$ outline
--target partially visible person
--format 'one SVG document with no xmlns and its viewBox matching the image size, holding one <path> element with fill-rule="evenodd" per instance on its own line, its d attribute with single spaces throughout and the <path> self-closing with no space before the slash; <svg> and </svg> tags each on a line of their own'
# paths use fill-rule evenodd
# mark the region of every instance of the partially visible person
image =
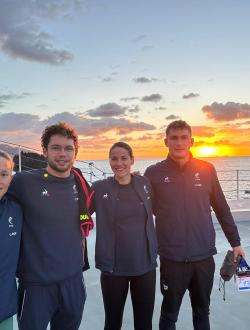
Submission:
<svg viewBox="0 0 250 330">
<path fill-rule="evenodd" d="M 21 234 L 22 220 L 22 211 L 20 206 L 15 202 L 6 196 L 6 193 L 12 180 L 13 162 L 9 154 L 1 150 L 0 151 L 0 330 L 12 330 L 13 326 L 13 320 L 12 316 L 17 313 L 17 296 L 16 273 L 19 251 Z"/>
<path fill-rule="evenodd" d="M 89 224 L 91 219 L 88 214 L 88 209 L 90 202 L 90 191 L 85 181 L 73 167 L 78 149 L 78 138 L 76 132 L 68 124 L 59 122 L 58 124 L 47 126 L 43 132 L 41 140 L 44 155 L 47 159 L 47 168 L 19 173 L 14 176 L 10 189 L 10 193 L 17 198 L 23 208 L 24 216 L 20 256 L 17 274 L 19 281 L 19 288 L 18 325 L 20 330 L 46 330 L 49 323 L 52 330 L 77 330 L 81 323 L 86 295 L 84 280 L 82 272 L 84 264 L 83 258 L 84 238 L 87 233 L 84 226 L 85 219 Z"/>
<path fill-rule="evenodd" d="M 193 158 L 190 149 L 193 143 L 191 127 L 184 121 L 178 120 L 169 124 L 166 130 L 165 143 L 169 151 L 167 159 L 147 168 L 145 174 L 150 180 L 154 195 L 154 209 L 156 217 L 156 226 L 159 248 L 161 281 L 161 290 L 163 297 L 159 327 L 160 330 L 171 330 L 176 329 L 176 324 L 183 296 L 188 289 L 192 306 L 193 322 L 194 330 L 210 330 L 209 317 L 210 296 L 213 284 L 215 266 L 213 257 L 216 253 L 215 240 L 215 234 L 211 214 L 212 207 L 227 239 L 233 249 L 235 262 L 238 256 L 244 256 L 244 252 L 241 246 L 238 231 L 218 180 L 215 169 L 211 163 Z"/>
<path fill-rule="evenodd" d="M 94 206 L 96 214 L 96 244 L 95 253 L 96 267 L 102 271 L 100 277 L 105 313 L 105 330 L 120 330 L 122 325 L 123 312 L 129 288 L 131 295 L 134 317 L 134 330 L 151 330 L 155 296 L 155 290 L 157 246 L 151 203 L 151 188 L 147 178 L 131 175 L 131 167 L 135 161 L 131 147 L 123 142 L 117 142 L 109 150 L 109 160 L 114 176 L 94 183 L 92 187 L 94 191 Z"/>
</svg>

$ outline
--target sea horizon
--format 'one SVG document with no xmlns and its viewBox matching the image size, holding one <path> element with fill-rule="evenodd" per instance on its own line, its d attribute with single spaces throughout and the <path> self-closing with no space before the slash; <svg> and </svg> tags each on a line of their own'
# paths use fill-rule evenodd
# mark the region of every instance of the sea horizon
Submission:
<svg viewBox="0 0 250 330">
<path fill-rule="evenodd" d="M 250 155 L 242 155 L 234 156 L 236 155 L 231 156 L 227 155 L 219 156 L 214 156 L 216 155 L 212 156 L 198 157 L 194 156 L 194 158 L 206 160 L 207 159 L 227 158 L 246 158 L 250 157 Z M 153 157 L 142 156 L 136 157 L 135 155 L 135 160 L 152 159 L 165 159 L 167 156 L 167 154 L 161 157 L 157 157 L 151 156 Z M 100 158 L 96 159 L 92 158 L 76 159 L 79 161 L 103 161 L 108 160 L 108 156 L 105 158 Z"/>
<path fill-rule="evenodd" d="M 245 192 L 250 190 L 250 156 L 224 156 L 222 157 L 204 157 L 199 159 L 207 161 L 213 164 L 216 170 L 223 190 L 227 199 L 235 199 L 250 198 L 250 194 Z M 105 177 L 113 175 L 110 168 L 108 159 L 103 160 L 80 160 L 76 161 L 75 166 L 80 168 L 88 181 L 91 182 L 105 178 Z M 147 167 L 165 159 L 166 157 L 160 158 L 135 158 L 135 162 L 132 168 L 132 171 L 138 171 L 142 174 L 144 173 Z"/>
</svg>

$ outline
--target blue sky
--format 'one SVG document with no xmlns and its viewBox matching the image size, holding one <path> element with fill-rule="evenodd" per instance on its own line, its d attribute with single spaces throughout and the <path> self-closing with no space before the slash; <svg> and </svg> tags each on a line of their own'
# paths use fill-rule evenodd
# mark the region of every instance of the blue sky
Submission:
<svg viewBox="0 0 250 330">
<path fill-rule="evenodd" d="M 139 156 L 150 154 L 158 156 L 164 152 L 162 140 L 164 129 L 171 120 L 180 118 L 189 122 L 194 128 L 194 132 L 198 145 L 223 145 L 238 154 L 248 154 L 250 126 L 249 76 L 250 64 L 249 22 L 250 2 L 246 0 L 235 1 L 229 0 L 190 1 L 186 0 L 125 0 L 87 0 L 1 0 L 0 5 L 0 121 L 1 139 L 38 148 L 40 135 L 44 127 L 60 120 L 69 122 L 79 132 L 83 158 L 103 158 L 110 145 L 120 139 L 127 141 L 136 149 Z"/>
</svg>

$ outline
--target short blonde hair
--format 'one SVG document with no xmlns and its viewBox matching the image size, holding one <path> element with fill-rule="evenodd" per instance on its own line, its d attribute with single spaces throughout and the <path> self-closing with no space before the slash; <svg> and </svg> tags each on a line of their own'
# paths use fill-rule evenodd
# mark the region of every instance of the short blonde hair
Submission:
<svg viewBox="0 0 250 330">
<path fill-rule="evenodd" d="M 2 150 L 0 150 L 0 159 L 1 157 L 5 159 L 9 162 L 11 166 L 11 170 L 13 170 L 14 166 L 14 163 L 12 157 L 6 152 Z"/>
</svg>

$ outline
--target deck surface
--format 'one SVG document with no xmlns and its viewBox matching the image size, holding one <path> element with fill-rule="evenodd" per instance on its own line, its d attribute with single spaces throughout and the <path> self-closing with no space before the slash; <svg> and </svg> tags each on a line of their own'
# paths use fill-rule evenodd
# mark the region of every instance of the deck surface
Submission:
<svg viewBox="0 0 250 330">
<path fill-rule="evenodd" d="M 238 292 L 235 284 L 233 280 L 226 283 L 226 301 L 223 301 L 222 294 L 218 289 L 219 281 L 219 270 L 227 250 L 230 248 L 218 223 L 215 222 L 216 237 L 218 254 L 215 256 L 216 268 L 214 285 L 211 297 L 211 314 L 210 318 L 211 330 L 236 330 L 234 329 L 246 330 L 250 330 L 250 292 Z M 83 319 L 80 330 L 99 330 L 103 329 L 104 319 L 104 314 L 99 280 L 100 272 L 94 268 L 94 248 L 95 236 L 92 232 L 88 241 L 89 258 L 91 265 L 91 269 L 85 273 L 85 279 L 87 290 L 87 299 L 84 312 Z M 250 263 L 250 200 L 245 201 L 240 201 L 230 202 L 230 206 L 235 217 L 242 241 L 242 245 L 244 248 L 247 256 L 246 258 Z M 177 325 L 177 330 L 192 330 L 191 310 L 188 293 L 186 294 L 181 307 L 179 318 Z M 124 313 L 123 325 L 122 330 L 133 330 L 133 321 L 130 297 L 128 295 Z M 157 280 L 156 299 L 153 323 L 153 329 L 158 330 L 158 323 L 160 307 L 162 298 L 159 287 L 159 269 L 157 269 Z M 14 329 L 17 329 L 16 324 Z"/>
</svg>

